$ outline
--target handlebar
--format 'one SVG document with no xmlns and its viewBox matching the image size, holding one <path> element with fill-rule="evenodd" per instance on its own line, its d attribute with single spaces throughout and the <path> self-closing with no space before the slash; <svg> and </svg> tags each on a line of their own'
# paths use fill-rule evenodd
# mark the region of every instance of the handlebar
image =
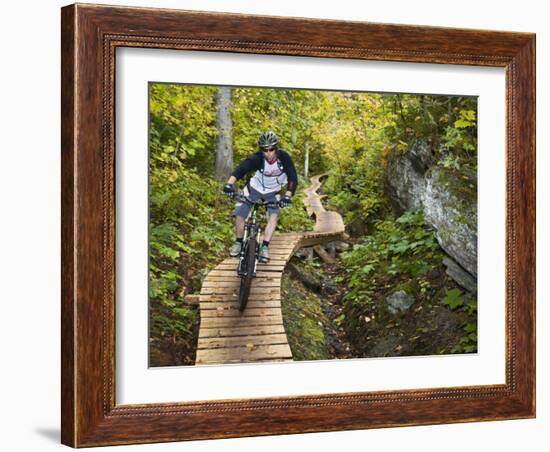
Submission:
<svg viewBox="0 0 550 452">
<path fill-rule="evenodd" d="M 238 201 L 243 202 L 244 202 L 252 206 L 253 205 L 257 205 L 264 206 L 267 208 L 271 207 L 272 208 L 278 208 L 276 207 L 284 208 L 283 204 L 282 206 L 280 202 L 281 201 L 272 201 L 268 202 L 261 200 L 255 201 L 257 202 L 252 201 L 245 196 L 241 193 L 234 193 L 236 194 L 232 197 Z"/>
</svg>

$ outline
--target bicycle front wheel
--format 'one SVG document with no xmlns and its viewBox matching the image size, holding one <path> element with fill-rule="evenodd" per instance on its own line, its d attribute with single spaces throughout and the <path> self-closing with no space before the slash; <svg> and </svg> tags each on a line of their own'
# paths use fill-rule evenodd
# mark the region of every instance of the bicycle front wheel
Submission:
<svg viewBox="0 0 550 452">
<path fill-rule="evenodd" d="M 247 305 L 250 292 L 251 283 L 254 275 L 255 257 L 256 250 L 257 244 L 256 239 L 253 238 L 248 241 L 245 258 L 244 259 L 245 268 L 244 270 L 246 274 L 241 277 L 239 297 L 239 311 L 243 312 Z"/>
</svg>

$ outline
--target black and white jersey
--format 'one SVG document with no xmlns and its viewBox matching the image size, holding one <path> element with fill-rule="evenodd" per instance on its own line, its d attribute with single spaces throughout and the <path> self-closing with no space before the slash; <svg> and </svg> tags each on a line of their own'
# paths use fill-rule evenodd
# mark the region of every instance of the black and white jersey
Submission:
<svg viewBox="0 0 550 452">
<path fill-rule="evenodd" d="M 256 169 L 256 171 L 249 183 L 251 187 L 263 194 L 276 191 L 280 191 L 284 185 L 287 185 L 287 189 L 293 193 L 295 192 L 297 185 L 297 175 L 291 156 L 285 151 L 280 148 L 277 152 L 277 158 L 271 163 L 267 162 L 261 151 L 254 154 L 246 159 L 233 171 L 232 175 L 238 180 L 242 179 L 246 174 Z"/>
</svg>

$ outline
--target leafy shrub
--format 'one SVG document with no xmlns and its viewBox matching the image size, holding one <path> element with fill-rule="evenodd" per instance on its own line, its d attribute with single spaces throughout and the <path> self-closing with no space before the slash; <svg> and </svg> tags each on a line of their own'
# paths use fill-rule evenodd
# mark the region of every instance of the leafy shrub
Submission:
<svg viewBox="0 0 550 452">
<path fill-rule="evenodd" d="M 431 230 L 425 225 L 422 211 L 408 211 L 396 220 L 379 220 L 374 223 L 375 230 L 358 243 L 350 250 L 340 254 L 347 271 L 349 291 L 345 297 L 345 301 L 354 305 L 369 304 L 372 300 L 375 293 L 386 292 L 388 288 L 396 289 L 396 281 L 406 282 L 411 280 L 420 281 L 433 269 L 441 266 L 443 254 Z M 393 278 L 392 286 L 386 287 L 389 278 Z"/>
</svg>

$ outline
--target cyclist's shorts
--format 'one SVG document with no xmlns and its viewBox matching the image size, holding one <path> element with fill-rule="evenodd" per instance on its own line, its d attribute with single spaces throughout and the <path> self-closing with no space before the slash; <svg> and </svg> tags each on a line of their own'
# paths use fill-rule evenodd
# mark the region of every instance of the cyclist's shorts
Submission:
<svg viewBox="0 0 550 452">
<path fill-rule="evenodd" d="M 267 202 L 271 202 L 279 200 L 278 192 L 273 192 L 262 194 L 253 188 L 247 185 L 243 190 L 243 194 L 249 199 L 254 202 L 258 201 L 262 199 Z M 233 217 L 238 216 L 245 218 L 247 218 L 251 210 L 251 206 L 246 203 L 237 202 L 235 207 L 232 213 Z M 280 209 L 279 207 L 268 207 L 268 214 L 278 214 Z"/>
</svg>

